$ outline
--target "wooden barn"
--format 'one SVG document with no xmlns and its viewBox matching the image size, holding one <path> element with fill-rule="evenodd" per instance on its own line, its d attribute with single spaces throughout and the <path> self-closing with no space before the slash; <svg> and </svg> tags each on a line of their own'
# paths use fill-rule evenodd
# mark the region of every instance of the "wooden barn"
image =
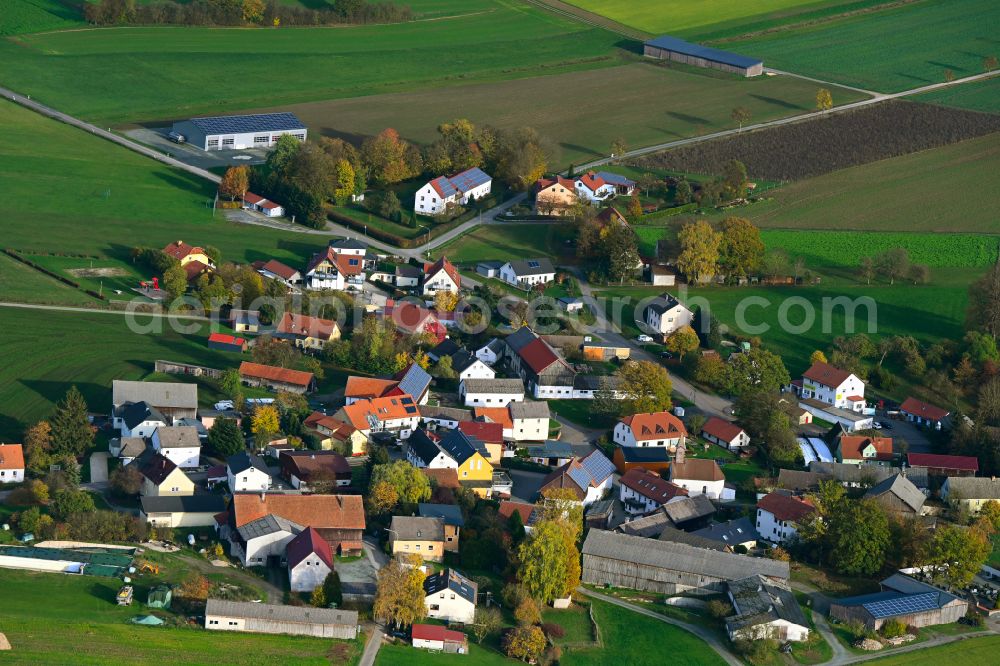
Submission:
<svg viewBox="0 0 1000 666">
<path fill-rule="evenodd" d="M 881 582 L 882 592 L 831 600 L 829 612 L 830 617 L 842 622 L 858 620 L 871 630 L 878 630 L 886 621 L 893 619 L 917 628 L 956 622 L 965 615 L 969 608 L 968 602 L 943 590 L 905 575 L 897 573 Z"/>
<path fill-rule="evenodd" d="M 644 55 L 652 58 L 677 62 L 697 67 L 716 69 L 746 77 L 760 76 L 763 72 L 763 62 L 758 59 L 730 52 L 690 43 L 683 40 L 665 35 L 647 41 L 644 45 Z"/>
<path fill-rule="evenodd" d="M 584 543 L 582 581 L 594 585 L 603 585 L 668 594 L 688 592 L 698 594 L 724 593 L 726 582 L 756 575 L 787 581 L 790 575 L 789 563 L 780 561 L 721 552 L 677 542 L 663 541 L 593 529 L 589 533 Z"/>
</svg>

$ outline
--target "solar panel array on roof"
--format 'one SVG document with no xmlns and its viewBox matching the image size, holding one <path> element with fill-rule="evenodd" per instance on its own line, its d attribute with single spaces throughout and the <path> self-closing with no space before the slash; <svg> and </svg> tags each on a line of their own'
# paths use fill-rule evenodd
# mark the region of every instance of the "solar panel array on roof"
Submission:
<svg viewBox="0 0 1000 666">
<path fill-rule="evenodd" d="M 580 467 L 570 466 L 568 470 L 568 474 L 573 481 L 582 489 L 585 491 L 591 486 L 592 477 L 587 469 Z"/>
<path fill-rule="evenodd" d="M 441 176 L 431 181 L 432 185 L 439 193 L 442 197 L 447 198 L 454 195 L 459 191 L 447 177 Z"/>
<path fill-rule="evenodd" d="M 695 57 L 735 67 L 749 68 L 762 63 L 762 60 L 725 51 L 690 43 L 680 39 L 668 36 L 661 36 L 645 42 L 646 45 Z"/>
<path fill-rule="evenodd" d="M 194 118 L 190 122 L 199 128 L 207 135 L 282 131 L 297 129 L 305 129 L 305 125 L 292 113 L 285 112 L 281 113 Z"/>
<path fill-rule="evenodd" d="M 475 167 L 448 178 L 453 187 L 462 192 L 467 192 L 486 183 L 491 181 L 491 177 L 480 169 Z"/>
<path fill-rule="evenodd" d="M 864 607 L 876 618 L 887 618 L 931 610 L 939 609 L 938 593 L 930 592 L 922 594 L 904 596 L 865 603 Z"/>
<path fill-rule="evenodd" d="M 582 465 L 597 483 L 601 482 L 608 478 L 615 470 L 614 464 L 605 456 L 598 451 L 594 451 L 589 455 L 581 460 Z"/>
<path fill-rule="evenodd" d="M 426 391 L 432 379 L 430 375 L 422 368 L 414 362 L 407 370 L 404 375 L 399 381 L 399 389 L 415 399 L 419 399 Z"/>
</svg>

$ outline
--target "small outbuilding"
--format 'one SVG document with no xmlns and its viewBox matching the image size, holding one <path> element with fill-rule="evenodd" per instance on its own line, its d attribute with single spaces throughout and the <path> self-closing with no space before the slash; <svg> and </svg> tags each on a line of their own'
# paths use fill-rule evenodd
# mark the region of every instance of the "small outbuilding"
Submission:
<svg viewBox="0 0 1000 666">
<path fill-rule="evenodd" d="M 358 630 L 358 612 L 346 610 L 228 601 L 210 598 L 207 602 L 205 613 L 205 628 L 212 630 L 301 635 L 348 640 L 356 638 Z"/>
<path fill-rule="evenodd" d="M 413 647 L 426 649 L 454 654 L 465 654 L 468 650 L 467 638 L 464 633 L 448 629 L 440 625 L 414 624 L 411 629 L 412 643 Z"/>
</svg>

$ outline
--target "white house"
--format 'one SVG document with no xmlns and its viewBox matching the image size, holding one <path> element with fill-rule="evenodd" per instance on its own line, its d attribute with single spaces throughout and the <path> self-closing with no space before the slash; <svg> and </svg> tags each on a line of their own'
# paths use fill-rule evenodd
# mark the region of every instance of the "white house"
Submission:
<svg viewBox="0 0 1000 666">
<path fill-rule="evenodd" d="M 249 210 L 261 213 L 268 217 L 282 217 L 284 214 L 284 208 L 280 205 L 260 196 L 248 191 L 244 194 L 243 201 L 243 208 Z"/>
<path fill-rule="evenodd" d="M 271 487 L 271 477 L 267 467 L 261 457 L 243 452 L 230 457 L 227 462 L 227 479 L 230 492 L 250 492 L 265 491 Z"/>
<path fill-rule="evenodd" d="M 865 408 L 865 382 L 852 373 L 845 371 L 823 362 L 816 362 L 804 373 L 801 382 L 793 382 L 792 388 L 796 391 L 803 400 L 811 399 L 846 410 L 860 412 Z"/>
<path fill-rule="evenodd" d="M 452 368 L 457 374 L 458 380 L 475 379 L 492 379 L 497 375 L 494 369 L 482 361 L 476 356 L 463 349 L 452 356 Z"/>
<path fill-rule="evenodd" d="M 500 279 L 514 286 L 524 289 L 529 289 L 539 284 L 546 284 L 555 280 L 555 269 L 550 260 L 546 258 L 535 258 L 537 259 L 517 260 L 508 261 L 501 267 L 498 274 Z"/>
<path fill-rule="evenodd" d="M 685 445 L 679 445 L 676 450 L 675 458 L 669 469 L 670 481 L 688 491 L 688 496 L 706 495 L 709 499 L 730 500 L 735 498 L 735 492 L 725 488 L 725 476 L 715 461 L 711 459 L 685 459 Z"/>
<path fill-rule="evenodd" d="M 441 258 L 432 264 L 425 264 L 424 271 L 422 294 L 429 296 L 433 296 L 442 291 L 458 294 L 461 284 L 461 277 L 456 267 L 443 255 Z"/>
<path fill-rule="evenodd" d="M 750 436 L 741 428 L 733 423 L 717 417 L 712 417 L 704 424 L 701 434 L 707 441 L 717 444 L 733 451 L 744 448 L 750 444 Z"/>
<path fill-rule="evenodd" d="M 490 194 L 492 181 L 490 175 L 475 167 L 449 177 L 440 176 L 430 181 L 418 190 L 415 195 L 414 212 L 426 215 L 438 215 L 446 212 L 449 204 L 456 205 L 464 205 L 473 200 L 482 198 Z"/>
<path fill-rule="evenodd" d="M 642 468 L 631 468 L 620 478 L 619 497 L 627 513 L 635 515 L 649 513 L 670 502 L 688 495 L 685 489 L 664 479 L 657 474 Z"/>
<path fill-rule="evenodd" d="M 302 283 L 302 277 L 301 272 L 276 260 L 272 259 L 259 265 L 256 270 L 263 277 L 280 282 L 290 287 Z"/>
<path fill-rule="evenodd" d="M 118 422 L 122 438 L 136 437 L 141 438 L 150 438 L 158 428 L 169 426 L 169 419 L 158 410 L 145 402 L 138 402 L 125 405 L 120 411 L 120 416 L 115 418 Z"/>
<path fill-rule="evenodd" d="M 612 488 L 615 469 L 614 465 L 598 448 L 583 458 L 575 459 L 553 471 L 543 479 L 539 493 L 558 488 L 568 489 L 574 493 L 581 504 L 587 506 L 603 498 L 604 494 Z"/>
<path fill-rule="evenodd" d="M 785 543 L 794 540 L 797 536 L 797 528 L 800 523 L 815 512 L 815 507 L 805 499 L 788 495 L 776 493 L 770 493 L 758 500 L 755 526 L 761 538 L 774 543 Z"/>
<path fill-rule="evenodd" d="M 464 633 L 448 629 L 444 626 L 423 624 L 418 623 L 411 626 L 412 647 L 450 654 L 464 654 L 468 648 L 468 642 Z"/>
<path fill-rule="evenodd" d="M 433 469 L 457 469 L 459 465 L 455 459 L 447 452 L 442 449 L 437 443 L 436 435 L 430 434 L 422 429 L 418 429 L 408 438 L 404 448 L 405 455 L 408 462 L 415 467 Z"/>
<path fill-rule="evenodd" d="M 693 312 L 668 293 L 664 293 L 663 295 L 652 300 L 645 308 L 643 315 L 643 321 L 653 331 L 664 337 L 668 336 L 684 326 L 690 326 L 694 317 Z"/>
<path fill-rule="evenodd" d="M 548 403 L 544 401 L 521 401 L 509 403 L 507 407 L 511 423 L 509 438 L 517 442 L 528 441 L 543 441 L 549 437 L 550 411 Z"/>
<path fill-rule="evenodd" d="M 272 514 L 266 514 L 235 529 L 239 538 L 230 538 L 232 555 L 240 560 L 244 566 L 262 566 L 266 564 L 269 557 L 283 557 L 287 546 L 305 527 L 282 517 Z"/>
<path fill-rule="evenodd" d="M 520 402 L 524 400 L 525 394 L 524 385 L 520 379 L 510 378 L 481 379 L 471 378 L 461 381 L 459 388 L 459 395 L 465 406 L 503 407 L 512 402 Z"/>
<path fill-rule="evenodd" d="M 0 443 L 0 484 L 11 483 L 19 483 L 25 480 L 25 466 L 22 444 L 6 444 Z"/>
<path fill-rule="evenodd" d="M 730 640 L 758 640 L 771 639 L 781 642 L 808 640 L 809 635 L 809 624 L 792 592 L 774 579 L 757 574 L 746 578 L 726 582 L 727 593 L 735 614 L 725 619 L 726 629 Z"/>
<path fill-rule="evenodd" d="M 334 559 L 331 547 L 327 541 L 323 539 L 315 529 L 307 527 L 288 543 L 286 549 L 286 558 L 291 592 L 311 592 L 316 588 L 322 586 L 326 578 L 334 570 Z"/>
<path fill-rule="evenodd" d="M 575 180 L 575 186 L 577 195 L 592 204 L 596 204 L 604 201 L 616 194 L 616 188 L 614 183 L 609 182 L 600 174 L 592 172 L 588 172 Z"/>
<path fill-rule="evenodd" d="M 492 338 L 488 343 L 473 352 L 477 358 L 487 365 L 494 366 L 498 361 L 504 347 L 503 341 L 498 338 Z"/>
<path fill-rule="evenodd" d="M 313 255 L 306 268 L 304 283 L 307 289 L 314 290 L 350 290 L 361 291 L 365 280 L 364 265 L 364 255 L 359 255 L 348 252 L 339 252 L 337 248 L 329 246 L 322 251 Z"/>
<path fill-rule="evenodd" d="M 450 622 L 468 624 L 473 622 L 476 608 L 478 591 L 477 584 L 452 569 L 444 569 L 424 579 L 425 604 L 428 617 Z"/>
<path fill-rule="evenodd" d="M 172 461 L 180 468 L 191 468 L 198 467 L 200 463 L 201 442 L 196 428 L 192 426 L 177 426 L 173 427 L 160 427 L 155 430 L 152 437 L 152 443 L 153 449 Z"/>
<path fill-rule="evenodd" d="M 685 443 L 687 435 L 686 428 L 681 420 L 669 412 L 662 411 L 653 413 L 641 413 L 628 416 L 620 420 L 614 429 L 613 436 L 614 442 L 624 447 L 665 447 L 672 451 Z"/>
</svg>

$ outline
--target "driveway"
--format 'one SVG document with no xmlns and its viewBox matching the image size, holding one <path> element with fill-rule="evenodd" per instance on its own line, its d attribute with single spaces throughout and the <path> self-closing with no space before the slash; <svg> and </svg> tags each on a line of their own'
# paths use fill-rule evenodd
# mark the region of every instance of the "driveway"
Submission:
<svg viewBox="0 0 1000 666">
<path fill-rule="evenodd" d="M 262 164 L 266 160 L 267 150 L 257 149 L 210 151 L 204 151 L 187 144 L 176 144 L 166 137 L 171 130 L 170 126 L 158 128 L 142 128 L 126 130 L 123 134 L 141 144 L 146 145 L 193 166 L 204 169 L 244 165 L 251 165 Z"/>
<path fill-rule="evenodd" d="M 89 459 L 90 471 L 90 483 L 94 484 L 105 483 L 108 481 L 108 464 L 109 452 L 93 452 Z"/>
<path fill-rule="evenodd" d="M 508 473 L 513 482 L 512 495 L 511 499 L 526 502 L 532 502 L 537 495 L 542 485 L 542 482 L 546 475 L 542 472 L 538 472 L 510 469 Z"/>
</svg>

